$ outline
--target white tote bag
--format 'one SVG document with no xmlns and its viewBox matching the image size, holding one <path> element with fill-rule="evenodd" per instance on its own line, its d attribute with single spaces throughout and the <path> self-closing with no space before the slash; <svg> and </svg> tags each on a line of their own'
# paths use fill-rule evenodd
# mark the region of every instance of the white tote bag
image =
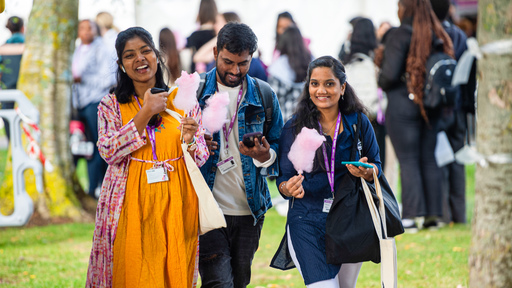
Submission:
<svg viewBox="0 0 512 288">
<path fill-rule="evenodd" d="M 372 169 L 374 178 L 375 188 L 379 201 L 379 208 L 376 207 L 367 184 L 365 180 L 361 177 L 362 185 L 374 225 L 375 229 L 380 241 L 381 261 L 381 282 L 382 288 L 397 288 L 397 256 L 395 239 L 392 237 L 387 237 L 387 232 L 385 210 L 381 187 L 376 174 L 375 169 Z"/>
<path fill-rule="evenodd" d="M 212 230 L 224 227 L 227 227 L 223 213 L 215 199 L 211 191 L 195 162 L 187 150 L 188 146 L 186 143 L 182 143 L 181 145 L 187 169 L 188 172 L 195 191 L 198 198 L 199 216 L 199 228 L 200 236 Z M 169 109 L 165 111 L 180 122 L 181 122 L 181 115 L 178 113 Z"/>
</svg>

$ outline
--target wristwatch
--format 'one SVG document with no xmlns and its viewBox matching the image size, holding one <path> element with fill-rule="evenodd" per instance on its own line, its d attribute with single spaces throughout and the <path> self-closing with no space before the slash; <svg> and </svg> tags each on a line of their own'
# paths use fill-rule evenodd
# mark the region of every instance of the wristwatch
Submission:
<svg viewBox="0 0 512 288">
<path fill-rule="evenodd" d="M 192 142 L 187 144 L 188 146 L 187 151 L 193 152 L 194 151 L 197 149 L 196 138 L 194 135 L 193 140 Z"/>
</svg>

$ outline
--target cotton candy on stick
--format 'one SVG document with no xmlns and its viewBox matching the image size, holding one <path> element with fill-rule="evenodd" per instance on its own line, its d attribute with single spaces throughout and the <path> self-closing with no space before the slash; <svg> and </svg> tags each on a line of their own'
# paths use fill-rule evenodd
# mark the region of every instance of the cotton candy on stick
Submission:
<svg viewBox="0 0 512 288">
<path fill-rule="evenodd" d="M 223 125 L 227 122 L 228 106 L 230 102 L 229 95 L 227 92 L 217 92 L 210 98 L 206 101 L 206 105 L 207 105 L 202 114 L 202 119 L 203 125 L 206 129 L 212 133 L 214 133 L 221 130 Z"/>
<path fill-rule="evenodd" d="M 180 76 L 175 82 L 179 89 L 173 101 L 175 107 L 186 112 L 191 111 L 195 106 L 197 102 L 196 94 L 199 86 L 200 81 L 200 77 L 198 73 L 188 74 L 186 71 L 182 71 Z"/>
<path fill-rule="evenodd" d="M 200 77 L 198 73 L 188 74 L 186 71 L 182 71 L 180 76 L 175 82 L 179 89 L 173 101 L 174 105 L 177 109 L 184 110 L 186 116 L 196 106 L 197 100 L 196 96 L 200 81 Z M 183 133 L 183 126 L 182 128 L 182 135 Z"/>
<path fill-rule="evenodd" d="M 319 134 L 317 130 L 303 127 L 300 133 L 297 135 L 295 140 L 290 148 L 288 158 L 292 163 L 296 171 L 300 174 L 304 172 L 311 172 L 313 168 L 314 160 L 316 151 L 322 144 L 326 139 L 325 137 Z"/>
</svg>

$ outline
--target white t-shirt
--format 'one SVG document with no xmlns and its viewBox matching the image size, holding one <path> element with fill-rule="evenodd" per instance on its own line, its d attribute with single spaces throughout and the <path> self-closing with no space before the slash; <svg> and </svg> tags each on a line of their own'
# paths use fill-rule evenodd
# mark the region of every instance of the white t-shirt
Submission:
<svg viewBox="0 0 512 288">
<path fill-rule="evenodd" d="M 243 174 L 242 164 L 238 145 L 239 141 L 238 120 L 236 116 L 232 130 L 228 137 L 228 157 L 233 157 L 237 167 L 224 174 L 217 170 L 214 184 L 212 192 L 220 207 L 225 215 L 238 216 L 251 215 L 251 211 L 248 204 L 245 189 L 245 184 Z M 240 86 L 234 87 L 227 87 L 217 82 L 219 92 L 228 92 L 230 100 L 228 108 L 228 121 L 230 121 L 232 116 L 238 112 L 238 107 L 236 107 L 238 95 L 240 90 Z M 220 131 L 221 140 L 219 144 L 220 152 L 218 163 L 226 159 L 226 143 L 223 130 Z M 245 96 L 247 90 L 245 84 L 241 101 Z M 230 122 L 224 124 L 228 130 Z"/>
</svg>

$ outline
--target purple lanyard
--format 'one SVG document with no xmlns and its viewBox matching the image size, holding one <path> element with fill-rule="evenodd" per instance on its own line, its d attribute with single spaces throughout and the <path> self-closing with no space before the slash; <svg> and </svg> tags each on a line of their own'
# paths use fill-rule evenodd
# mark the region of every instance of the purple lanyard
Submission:
<svg viewBox="0 0 512 288">
<path fill-rule="evenodd" d="M 243 81 L 238 95 L 236 108 L 231 119 L 231 121 L 228 129 L 227 131 L 225 125 L 222 126 L 225 139 L 226 147 L 226 152 L 228 148 L 228 137 L 232 131 L 234 125 L 238 110 L 238 107 L 241 101 L 243 93 Z M 217 90 L 218 92 L 218 87 Z"/>
<path fill-rule="evenodd" d="M 156 150 L 155 135 L 154 128 L 152 128 L 148 125 L 147 124 L 146 128 L 149 139 L 152 147 L 153 158 L 156 162 L 158 159 L 157 160 Z M 139 109 L 141 109 L 141 105 L 137 96 L 135 94 L 134 96 L 137 101 L 138 106 L 139 104 Z"/>
<path fill-rule="evenodd" d="M 339 111 L 338 115 L 336 127 L 332 144 L 331 163 L 330 167 L 327 158 L 327 154 L 325 146 L 325 144 L 322 144 L 323 153 L 324 157 L 325 164 L 327 171 L 328 180 L 331 188 L 331 192 L 334 199 L 334 185 L 335 163 L 335 158 L 336 144 L 338 136 L 341 118 L 341 114 Z M 322 127 L 319 121 L 320 128 Z"/>
</svg>

